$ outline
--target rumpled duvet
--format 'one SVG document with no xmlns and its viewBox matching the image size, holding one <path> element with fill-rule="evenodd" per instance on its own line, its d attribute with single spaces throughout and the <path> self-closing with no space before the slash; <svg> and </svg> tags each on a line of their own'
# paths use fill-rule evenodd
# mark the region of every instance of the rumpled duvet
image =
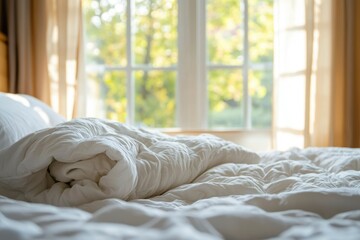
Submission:
<svg viewBox="0 0 360 240">
<path fill-rule="evenodd" d="M 0 151 L 0 194 L 17 199 L 63 206 L 75 206 L 86 203 L 107 198 L 115 198 L 126 200 L 145 198 L 161 194 L 170 189 L 186 183 L 190 183 L 203 172 L 215 166 L 225 163 L 256 163 L 260 160 L 257 154 L 246 150 L 239 146 L 211 136 L 190 137 L 172 137 L 126 126 L 117 122 L 98 119 L 78 119 L 30 134 L 8 148 Z"/>
<path fill-rule="evenodd" d="M 95 119 L 79 119 L 31 134 L 0 153 L 0 194 L 0 224 L 0 239 L 355 239 L 360 239 L 360 149 L 340 148 L 310 148 L 256 153 L 236 145 L 208 135 L 196 137 L 172 137 L 126 126 L 118 123 Z"/>
</svg>

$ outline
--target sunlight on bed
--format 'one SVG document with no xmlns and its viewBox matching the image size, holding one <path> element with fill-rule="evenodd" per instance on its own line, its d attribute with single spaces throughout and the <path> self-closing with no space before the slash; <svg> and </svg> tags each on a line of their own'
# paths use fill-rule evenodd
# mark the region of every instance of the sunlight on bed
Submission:
<svg viewBox="0 0 360 240">
<path fill-rule="evenodd" d="M 27 99 L 24 97 L 20 95 L 10 94 L 4 94 L 9 98 L 10 98 L 15 101 L 25 106 L 25 107 L 32 108 L 38 115 L 46 124 L 50 124 L 50 118 L 49 116 L 44 110 L 37 106 L 32 106 L 31 102 Z"/>
<path fill-rule="evenodd" d="M 23 105 L 27 107 L 30 107 L 30 103 L 29 100 L 24 97 L 19 95 L 9 94 L 5 94 L 7 97 L 12 99 L 17 102 L 18 102 Z"/>
<path fill-rule="evenodd" d="M 33 107 L 34 111 L 43 119 L 46 124 L 50 124 L 50 120 L 48 115 L 39 107 L 35 107 L 37 106 Z"/>
</svg>

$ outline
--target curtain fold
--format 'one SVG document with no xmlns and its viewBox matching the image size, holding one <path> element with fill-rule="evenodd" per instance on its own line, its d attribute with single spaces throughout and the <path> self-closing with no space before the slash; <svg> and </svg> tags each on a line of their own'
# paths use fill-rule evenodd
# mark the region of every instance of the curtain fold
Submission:
<svg viewBox="0 0 360 240">
<path fill-rule="evenodd" d="M 354 127 L 352 130 L 353 134 L 352 143 L 352 147 L 360 147 L 360 14 L 354 14 L 356 13 L 360 13 L 360 1 L 354 1 L 352 6 L 349 7 L 352 9 L 353 24 L 351 27 L 353 30 L 352 42 L 354 45 L 354 50 L 349 52 L 353 53 L 353 59 L 354 61 L 352 66 L 354 71 L 353 74 L 353 84 L 348 88 L 352 89 L 352 95 L 354 98 L 354 103 L 350 111 L 353 113 L 352 124 Z"/>
<path fill-rule="evenodd" d="M 81 4 L 81 0 L 70 0 L 64 1 L 52 0 L 48 0 L 48 10 L 48 48 L 49 70 L 49 74 L 51 81 L 51 99 L 53 107 L 59 111 L 63 115 L 69 118 L 77 116 L 77 106 L 79 99 L 79 91 L 82 91 L 79 87 L 79 81 L 82 81 L 82 74 L 83 63 L 81 51 L 83 42 L 82 17 Z"/>
<path fill-rule="evenodd" d="M 8 91 L 8 66 L 7 53 L 8 49 L 7 34 L 7 20 L 6 3 L 4 0 L 0 0 L 0 92 L 4 92 Z"/>
<path fill-rule="evenodd" d="M 44 48 L 46 45 L 46 36 L 44 33 L 44 29 L 46 29 L 46 13 L 44 9 L 46 2 L 45 0 L 29 1 L 23 1 L 17 0 L 11 1 L 7 1 L 8 13 L 8 31 L 9 81 L 9 91 L 15 93 L 25 93 L 34 96 L 50 104 L 49 91 L 46 91 L 48 85 L 48 81 L 46 69 L 47 64 L 46 51 Z M 45 92 L 41 90 L 45 88 Z"/>
<path fill-rule="evenodd" d="M 1 31 L 0 33 L 0 92 L 6 92 L 8 89 L 8 76 L 7 57 L 7 38 Z"/>
<path fill-rule="evenodd" d="M 275 17 L 276 21 L 275 32 L 275 65 L 274 88 L 276 89 L 274 99 L 274 148 L 283 149 L 290 147 L 327 146 L 353 147 L 358 146 L 354 141 L 354 130 L 358 124 L 354 119 L 353 107 L 356 102 L 355 98 L 359 93 L 352 92 L 354 88 L 353 67 L 353 51 L 354 45 L 352 40 L 353 6 L 353 0 L 293 0 L 285 1 L 277 0 L 275 4 L 276 12 Z"/>
<path fill-rule="evenodd" d="M 7 2 L 8 22 L 9 62 L 9 91 L 15 93 L 25 93 L 36 97 L 51 105 L 54 109 L 67 118 L 71 118 L 77 115 L 75 110 L 77 91 L 77 83 L 80 77 L 78 69 L 83 67 L 80 59 L 79 48 L 82 48 L 82 25 L 81 0 L 8 0 Z"/>
</svg>

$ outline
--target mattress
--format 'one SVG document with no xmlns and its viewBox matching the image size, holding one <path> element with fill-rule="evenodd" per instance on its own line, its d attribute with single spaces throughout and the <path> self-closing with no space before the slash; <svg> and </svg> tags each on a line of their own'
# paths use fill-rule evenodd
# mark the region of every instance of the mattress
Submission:
<svg viewBox="0 0 360 240">
<path fill-rule="evenodd" d="M 25 136 L 0 152 L 0 239 L 122 239 L 126 238 L 151 239 L 307 239 L 360 239 L 360 149 L 340 148 L 321 148 L 291 149 L 285 151 L 256 152 L 209 135 L 194 137 L 173 137 L 100 119 L 78 119 L 40 130 Z"/>
</svg>

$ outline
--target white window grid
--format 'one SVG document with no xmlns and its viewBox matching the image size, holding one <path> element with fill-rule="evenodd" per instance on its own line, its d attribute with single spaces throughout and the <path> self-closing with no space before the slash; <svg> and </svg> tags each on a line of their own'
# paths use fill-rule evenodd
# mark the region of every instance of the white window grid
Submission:
<svg viewBox="0 0 360 240">
<path fill-rule="evenodd" d="M 244 38 L 243 45 L 244 53 L 243 57 L 244 61 L 243 64 L 234 65 L 224 64 L 213 64 L 208 62 L 207 54 L 206 17 L 206 0 L 178 0 L 178 66 L 157 67 L 149 65 L 140 65 L 134 63 L 132 38 L 134 1 L 130 0 L 126 0 L 126 37 L 127 47 L 126 52 L 127 66 L 92 65 L 88 67 L 92 72 L 117 71 L 125 71 L 127 80 L 126 82 L 127 114 L 126 124 L 135 124 L 135 99 L 134 70 L 151 71 L 155 70 L 162 71 L 177 71 L 176 92 L 176 123 L 178 127 L 183 130 L 204 130 L 208 129 L 208 114 L 207 73 L 210 70 L 223 70 L 232 69 L 242 70 L 243 86 L 243 108 L 244 124 L 243 129 L 251 130 L 251 97 L 249 94 L 249 80 L 248 75 L 249 69 L 256 70 L 265 70 L 272 69 L 272 63 L 250 63 L 249 58 L 248 0 L 240 0 L 242 5 L 243 23 L 243 34 Z"/>
</svg>

